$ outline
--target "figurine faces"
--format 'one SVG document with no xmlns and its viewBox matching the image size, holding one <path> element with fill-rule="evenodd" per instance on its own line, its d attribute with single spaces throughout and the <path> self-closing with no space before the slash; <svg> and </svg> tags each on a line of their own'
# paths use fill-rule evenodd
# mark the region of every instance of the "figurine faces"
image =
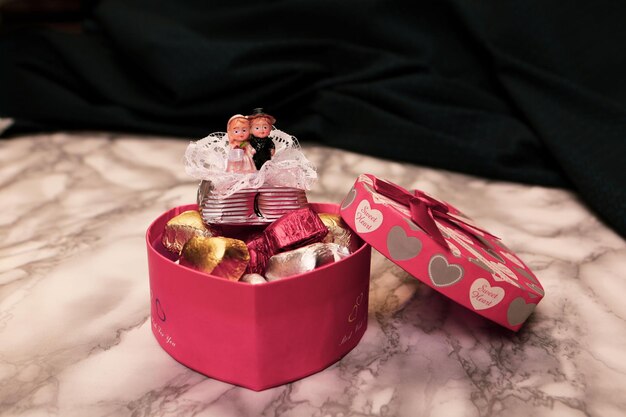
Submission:
<svg viewBox="0 0 626 417">
<path fill-rule="evenodd" d="M 263 165 L 273 157 L 275 152 L 275 145 L 273 141 L 269 136 L 275 119 L 273 116 L 263 113 L 261 107 L 253 110 L 253 114 L 246 116 L 239 114 L 232 116 L 227 123 L 227 132 L 228 142 L 230 149 L 228 153 L 226 171 L 229 172 L 241 172 L 243 173 L 254 172 L 261 169 Z"/>
<path fill-rule="evenodd" d="M 227 128 L 227 132 L 230 146 L 235 146 L 239 145 L 248 140 L 250 133 L 250 122 L 245 116 L 241 115 L 235 115 L 228 121 Z"/>
<path fill-rule="evenodd" d="M 252 119 L 250 125 L 252 135 L 258 138 L 266 138 L 270 133 L 272 127 L 269 117 L 257 117 Z"/>
</svg>

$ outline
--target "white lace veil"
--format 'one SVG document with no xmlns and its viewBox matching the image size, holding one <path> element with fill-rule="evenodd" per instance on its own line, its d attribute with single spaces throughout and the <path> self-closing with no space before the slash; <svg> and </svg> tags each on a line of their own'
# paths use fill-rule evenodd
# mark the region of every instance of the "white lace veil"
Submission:
<svg viewBox="0 0 626 417">
<path fill-rule="evenodd" d="M 221 197 L 226 197 L 242 189 L 249 188 L 258 188 L 264 185 L 295 188 L 309 191 L 317 179 L 317 173 L 315 167 L 304 155 L 296 138 L 274 127 L 266 140 L 273 140 L 275 147 L 275 155 L 263 165 L 259 171 L 252 173 L 232 173 L 226 172 L 226 165 L 229 146 L 226 132 L 215 132 L 200 140 L 189 143 L 184 156 L 185 172 L 195 179 L 210 181 L 212 186 L 212 192 Z"/>
</svg>

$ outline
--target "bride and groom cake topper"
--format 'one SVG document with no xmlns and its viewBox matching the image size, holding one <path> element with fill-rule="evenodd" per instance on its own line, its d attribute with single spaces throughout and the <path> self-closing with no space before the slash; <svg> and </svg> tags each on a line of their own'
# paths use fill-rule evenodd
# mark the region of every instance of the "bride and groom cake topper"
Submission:
<svg viewBox="0 0 626 417">
<path fill-rule="evenodd" d="M 260 170 L 264 163 L 268 161 L 274 156 L 275 150 L 275 145 L 273 141 L 269 136 L 276 118 L 268 114 L 264 113 L 262 108 L 255 108 L 251 115 L 236 114 L 229 119 L 227 125 L 227 132 L 230 148 L 226 170 L 228 172 L 240 172 L 245 173 L 254 172 Z"/>
<path fill-rule="evenodd" d="M 226 132 L 215 132 L 198 141 L 190 142 L 185 153 L 184 160 L 186 173 L 192 177 L 210 183 L 212 194 L 219 197 L 226 197 L 245 189 L 257 189 L 261 187 L 286 187 L 309 191 L 317 179 L 317 173 L 315 168 L 302 152 L 297 139 L 293 136 L 274 127 L 275 117 L 264 112 L 262 108 L 255 108 L 249 115 L 239 114 L 230 117 L 226 125 Z"/>
</svg>

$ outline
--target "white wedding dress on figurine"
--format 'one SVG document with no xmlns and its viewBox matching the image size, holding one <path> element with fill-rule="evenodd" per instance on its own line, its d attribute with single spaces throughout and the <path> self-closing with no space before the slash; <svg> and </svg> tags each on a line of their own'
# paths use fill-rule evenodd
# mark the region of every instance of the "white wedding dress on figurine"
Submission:
<svg viewBox="0 0 626 417">
<path fill-rule="evenodd" d="M 215 132 L 202 139 L 189 144 L 184 155 L 185 170 L 188 175 L 199 180 L 209 181 L 212 186 L 212 191 L 216 196 L 227 197 L 240 190 L 252 188 L 256 189 L 264 186 L 289 187 L 309 191 L 317 179 L 317 173 L 315 167 L 304 155 L 296 138 L 280 130 L 274 128 L 268 137 L 275 143 L 275 155 L 262 166 L 260 170 L 252 173 L 238 173 L 226 172 L 228 156 L 230 149 L 226 132 Z"/>
</svg>

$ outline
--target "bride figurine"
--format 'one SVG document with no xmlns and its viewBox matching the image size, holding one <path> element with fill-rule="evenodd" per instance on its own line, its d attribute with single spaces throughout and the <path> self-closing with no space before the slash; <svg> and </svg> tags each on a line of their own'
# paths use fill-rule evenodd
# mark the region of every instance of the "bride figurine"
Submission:
<svg viewBox="0 0 626 417">
<path fill-rule="evenodd" d="M 236 172 L 241 173 L 249 173 L 256 172 L 255 164 L 253 157 L 256 152 L 254 148 L 250 145 L 249 139 L 250 133 L 250 122 L 247 117 L 240 114 L 238 114 L 231 117 L 227 124 L 227 129 L 228 141 L 230 148 L 228 153 L 228 157 L 226 171 L 230 173 Z"/>
</svg>

